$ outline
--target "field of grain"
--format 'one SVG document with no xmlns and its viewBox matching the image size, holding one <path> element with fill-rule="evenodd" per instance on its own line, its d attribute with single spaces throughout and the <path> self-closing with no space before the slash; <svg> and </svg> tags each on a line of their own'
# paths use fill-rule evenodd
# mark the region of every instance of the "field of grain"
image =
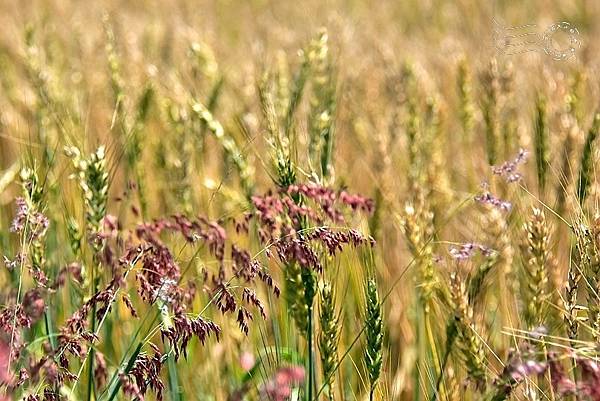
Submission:
<svg viewBox="0 0 600 401">
<path fill-rule="evenodd" d="M 330 0 L 317 1 L 225 0 L 1 0 L 0 5 L 0 285 L 0 401 L 212 400 L 217 401 L 385 401 L 539 400 L 600 401 L 600 187 L 596 167 L 600 157 L 600 3 L 593 0 L 402 1 Z"/>
</svg>

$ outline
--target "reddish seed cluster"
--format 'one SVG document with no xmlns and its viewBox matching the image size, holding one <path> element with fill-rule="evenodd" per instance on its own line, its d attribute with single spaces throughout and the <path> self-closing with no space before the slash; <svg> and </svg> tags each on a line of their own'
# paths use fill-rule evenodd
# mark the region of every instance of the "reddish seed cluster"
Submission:
<svg viewBox="0 0 600 401">
<path fill-rule="evenodd" d="M 34 247 L 39 247 L 41 240 L 45 235 L 49 225 L 49 221 L 47 217 L 41 213 L 31 209 L 25 199 L 17 197 L 16 202 L 17 206 L 15 218 L 13 220 L 10 229 L 11 232 L 15 232 L 24 237 L 23 242 L 30 243 Z M 37 285 L 44 288 L 48 284 L 48 279 L 43 271 L 37 265 L 33 264 L 26 266 Z M 25 266 L 27 261 L 27 254 L 24 249 L 11 260 L 4 256 L 5 264 L 10 270 Z"/>
<path fill-rule="evenodd" d="M 58 401 L 61 399 L 59 394 L 53 391 L 49 388 L 45 388 L 43 394 L 43 400 L 46 401 Z M 35 394 L 30 394 L 23 400 L 28 401 L 40 401 L 41 399 L 39 395 Z"/>
<path fill-rule="evenodd" d="M 252 197 L 254 211 L 247 214 L 245 221 L 237 226 L 241 230 L 247 231 L 247 222 L 254 219 L 260 224 L 258 230 L 260 242 L 267 243 L 272 239 L 282 237 L 289 235 L 293 232 L 292 228 L 299 226 L 300 222 L 304 219 L 321 223 L 322 219 L 310 208 L 306 206 L 298 205 L 290 198 L 286 196 L 282 197 L 269 193 L 263 196 L 256 196 Z"/>
<path fill-rule="evenodd" d="M 500 210 L 504 212 L 508 212 L 512 209 L 512 205 L 510 202 L 503 200 L 499 198 L 487 191 L 486 191 L 481 194 L 474 197 L 475 200 L 480 203 L 485 205 L 489 205 Z"/>
<path fill-rule="evenodd" d="M 22 337 L 22 329 L 28 329 L 41 318 L 45 309 L 45 303 L 42 295 L 42 291 L 36 288 L 28 290 L 23 296 L 21 303 L 15 303 L 14 299 L 7 305 L 0 309 L 0 344 L 8 344 L 10 348 L 10 361 L 15 360 L 19 357 L 22 350 L 26 345 Z"/>
<path fill-rule="evenodd" d="M 90 344 L 97 340 L 97 335 L 88 329 L 88 319 L 89 315 L 95 308 L 97 320 L 102 321 L 111 308 L 118 287 L 117 280 L 112 280 L 104 289 L 99 291 L 95 294 L 87 301 L 68 319 L 60 330 L 57 340 L 58 344 L 56 349 L 53 353 L 57 358 L 59 367 L 68 372 L 69 366 L 69 355 L 80 359 L 84 358 L 87 352 L 86 342 Z"/>
<path fill-rule="evenodd" d="M 179 237 L 196 247 L 204 247 L 217 263 L 217 269 L 210 273 L 204 269 L 203 287 L 217 311 L 234 315 L 242 332 L 248 334 L 254 310 L 266 319 L 267 312 L 254 287 L 259 280 L 278 297 L 281 292 L 265 266 L 247 250 L 230 241 L 222 224 L 200 217 L 192 219 L 181 214 L 140 224 L 132 232 L 124 231 L 116 217 L 105 216 L 101 230 L 90 239 L 106 284 L 82 304 L 59 328 L 54 350 L 49 344 L 44 344 L 44 356 L 31 362 L 10 380 L 13 388 L 28 382 L 32 384 L 43 380 L 53 388 L 78 378 L 69 370 L 73 358 L 84 362 L 92 345 L 99 340 L 89 326 L 90 316 L 95 311 L 96 322 L 101 322 L 108 316 L 115 302 L 121 301 L 134 317 L 139 316 L 130 294 L 126 293 L 130 271 L 140 299 L 148 305 L 157 305 L 171 315 L 170 324 L 161 328 L 162 341 L 169 344 L 176 359 L 185 354 L 189 343 L 194 336 L 204 343 L 211 337 L 219 339 L 221 327 L 203 316 L 191 314 L 189 310 L 195 298 L 197 277 L 187 280 L 165 238 Z M 351 229 L 331 229 L 327 225 L 344 223 L 344 209 L 369 212 L 373 209 L 372 201 L 363 197 L 310 184 L 296 186 L 252 198 L 253 208 L 236 227 L 238 233 L 249 234 L 249 223 L 255 223 L 267 258 L 277 256 L 280 261 L 294 263 L 318 271 L 322 270 L 320 259 L 322 250 L 333 257 L 347 246 L 373 245 L 374 241 Z M 17 361 L 18 351 L 26 345 L 20 340 L 21 332 L 42 316 L 45 308 L 44 297 L 62 288 L 68 280 L 82 285 L 85 281 L 80 263 L 72 263 L 60 269 L 51 283 L 41 272 L 30 271 L 38 285 L 24 294 L 22 301 L 0 309 L 0 328 L 5 335 L 16 325 L 12 360 Z M 138 355 L 130 371 L 119 375 L 119 381 L 125 394 L 142 400 L 149 389 L 161 400 L 163 388 L 159 373 L 167 357 L 153 345 L 153 355 L 149 356 L 143 352 Z M 264 393 L 275 399 L 282 399 L 292 384 L 302 382 L 304 374 L 300 367 L 281 368 L 264 389 Z M 95 352 L 94 375 L 98 389 L 105 386 L 107 377 L 106 362 L 101 352 Z M 22 230 L 32 214 L 24 201 L 18 201 L 17 215 L 13 223 L 15 231 Z M 47 225 L 40 214 L 37 218 L 35 235 L 44 235 Z M 7 266 L 15 266 L 26 258 L 23 254 L 12 260 L 5 257 Z M 43 400 L 55 400 L 57 396 L 50 391 L 43 394 Z"/>
<path fill-rule="evenodd" d="M 593 401 L 600 401 L 600 365 L 591 359 L 578 356 L 574 357 L 581 372 L 581 380 L 575 383 L 566 372 L 559 359 L 555 353 L 549 356 L 549 367 L 552 380 L 552 385 L 555 391 L 561 395 L 570 395 L 575 394 L 588 396 Z"/>
<path fill-rule="evenodd" d="M 237 225 L 238 231 L 247 230 L 248 222 L 253 219 L 258 222 L 258 231 L 261 242 L 268 247 L 274 246 L 279 259 L 284 262 L 297 261 L 301 266 L 321 271 L 321 266 L 319 257 L 311 243 L 320 243 L 327 251 L 332 256 L 342 250 L 345 245 L 358 246 L 367 243 L 374 245 L 373 238 L 366 238 L 359 232 L 351 229 L 334 230 L 326 226 L 330 223 L 340 224 L 344 222 L 343 206 L 349 207 L 353 210 L 371 212 L 374 204 L 371 200 L 358 195 L 351 195 L 344 191 L 338 192 L 328 188 L 312 184 L 306 185 L 292 185 L 275 196 L 270 192 L 263 196 L 254 196 L 252 200 L 254 207 L 254 211 L 247 214 L 245 220 Z M 312 227 L 312 228 L 300 230 L 299 227 Z"/>
<path fill-rule="evenodd" d="M 528 154 L 524 149 L 520 149 L 518 155 L 513 160 L 505 162 L 498 166 L 492 166 L 492 173 L 501 177 L 509 184 L 520 182 L 523 176 L 518 170 L 520 165 L 526 162 Z M 474 197 L 477 202 L 494 207 L 504 212 L 508 212 L 512 209 L 512 205 L 510 202 L 503 200 L 492 194 L 489 190 L 489 186 L 487 182 L 482 183 L 483 190 L 482 193 Z"/>
<path fill-rule="evenodd" d="M 336 191 L 332 189 L 314 184 L 305 184 L 301 185 L 293 185 L 281 190 L 276 194 L 269 192 L 262 196 L 255 196 L 251 199 L 255 210 L 248 214 L 245 221 L 238 225 L 238 230 L 247 230 L 247 222 L 253 218 L 259 222 L 259 235 L 262 242 L 267 243 L 275 239 L 295 234 L 295 229 L 305 221 L 317 226 L 323 225 L 327 222 L 341 224 L 345 222 L 344 213 L 344 207 L 348 207 L 354 211 L 362 211 L 366 213 L 372 213 L 374 206 L 373 200 L 354 194 L 350 194 L 345 191 Z"/>
<path fill-rule="evenodd" d="M 511 183 L 518 182 L 522 179 L 522 174 L 518 172 L 518 166 L 526 162 L 528 154 L 528 152 L 523 149 L 519 149 L 519 153 L 514 160 L 504 162 L 504 163 L 499 166 L 492 166 L 492 170 L 493 174 L 498 175 L 505 179 L 507 183 Z"/>
<path fill-rule="evenodd" d="M 504 393 L 507 397 L 516 386 L 531 377 L 540 377 L 544 375 L 549 371 L 553 390 L 557 395 L 564 396 L 574 395 L 581 396 L 586 396 L 593 401 L 600 401 L 600 365 L 592 359 L 577 355 L 567 355 L 571 359 L 575 360 L 578 368 L 581 372 L 581 379 L 576 384 L 571 378 L 571 374 L 567 373 L 561 361 L 561 356 L 555 352 L 548 352 L 547 361 L 538 361 L 530 350 L 526 350 L 518 353 L 513 351 L 500 378 L 495 383 L 499 389 L 504 389 Z"/>
<path fill-rule="evenodd" d="M 325 246 L 328 251 L 329 255 L 333 256 L 343 250 L 344 245 L 351 245 L 355 247 L 367 244 L 371 246 L 375 246 L 375 240 L 371 237 L 364 237 L 361 233 L 354 229 L 350 229 L 346 231 L 334 231 L 326 227 L 319 227 L 305 236 L 307 240 L 319 241 Z"/>
<path fill-rule="evenodd" d="M 171 327 L 161 329 L 161 334 L 163 338 L 168 340 L 175 352 L 175 359 L 178 359 L 180 354 L 183 353 L 184 357 L 187 355 L 187 346 L 192 337 L 195 336 L 204 344 L 207 338 L 213 335 L 218 339 L 221 329 L 213 322 L 206 320 L 199 316 L 195 318 L 191 318 L 183 314 L 178 314 L 173 317 Z"/>
<path fill-rule="evenodd" d="M 451 257 L 459 261 L 467 260 L 474 256 L 477 251 L 481 252 L 482 255 L 486 256 L 490 256 L 493 252 L 493 250 L 483 245 L 476 243 L 465 243 L 457 247 L 451 247 L 449 251 Z"/>
<path fill-rule="evenodd" d="M 67 278 L 73 280 L 80 285 L 83 282 L 81 265 L 78 263 L 72 263 L 68 265 L 61 268 L 58 273 L 54 281 L 49 288 L 52 290 L 57 290 L 65 285 Z"/>
<path fill-rule="evenodd" d="M 97 388 L 103 388 L 107 381 L 108 372 L 107 368 L 107 364 L 104 356 L 101 352 L 97 351 L 94 354 L 94 358 L 95 362 L 94 367 L 94 378 Z"/>
<path fill-rule="evenodd" d="M 295 195 L 300 194 L 318 203 L 332 221 L 343 221 L 343 215 L 335 207 L 335 202 L 339 200 L 339 203 L 350 207 L 354 211 L 362 211 L 366 213 L 372 213 L 374 206 L 374 202 L 370 199 L 357 194 L 351 194 L 343 190 L 338 192 L 330 188 L 320 186 L 316 184 L 303 184 L 289 186 L 286 192 L 290 195 Z"/>
<path fill-rule="evenodd" d="M 322 269 L 318 256 L 308 242 L 302 238 L 285 240 L 283 240 L 276 242 L 275 246 L 277 250 L 277 254 L 280 260 L 288 263 L 295 262 L 299 263 L 303 267 L 321 271 Z"/>
<path fill-rule="evenodd" d="M 131 393 L 128 392 L 128 387 L 124 387 L 125 394 L 138 397 L 140 401 L 144 400 L 144 396 L 149 388 L 155 393 L 158 400 L 162 401 L 162 394 L 164 386 L 160 378 L 160 373 L 164 357 L 156 346 L 152 345 L 153 351 L 152 357 L 142 353 L 137 357 L 130 372 L 127 376 L 122 376 L 121 380 L 125 379 L 129 380 L 132 378 L 135 383 L 132 388 L 136 390 Z"/>
<path fill-rule="evenodd" d="M 261 302 L 257 296 L 255 291 L 247 287 L 243 289 L 242 296 L 242 300 L 249 304 L 254 305 L 260 312 L 261 316 L 266 320 L 266 316 L 265 309 Z"/>
<path fill-rule="evenodd" d="M 15 199 L 17 207 L 15 217 L 12 222 L 10 229 L 11 232 L 20 233 L 27 231 L 27 236 L 29 241 L 33 241 L 36 240 L 45 234 L 49 224 L 48 218 L 39 212 L 30 210 L 29 206 L 24 198 L 19 197 Z"/>
<path fill-rule="evenodd" d="M 143 401 L 144 397 L 140 390 L 133 380 L 126 375 L 120 372 L 119 376 L 119 380 L 123 393 L 132 399 L 137 399 Z"/>
<path fill-rule="evenodd" d="M 278 297 L 280 294 L 280 289 L 275 285 L 271 276 L 258 260 L 252 258 L 250 254 L 247 250 L 239 248 L 234 244 L 232 244 L 231 249 L 232 269 L 236 278 L 241 278 L 247 283 L 253 282 L 257 276 L 267 287 L 272 289 L 274 294 Z"/>
<path fill-rule="evenodd" d="M 9 366 L 12 359 L 10 354 L 11 352 L 9 346 L 9 344 L 4 342 L 5 341 L 0 341 L 0 386 L 5 385 L 9 385 L 13 380 L 13 378 Z"/>
</svg>

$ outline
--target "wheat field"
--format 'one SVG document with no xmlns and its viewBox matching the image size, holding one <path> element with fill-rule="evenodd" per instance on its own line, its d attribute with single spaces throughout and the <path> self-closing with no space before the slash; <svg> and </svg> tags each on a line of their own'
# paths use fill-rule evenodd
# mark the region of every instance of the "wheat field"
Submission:
<svg viewBox="0 0 600 401">
<path fill-rule="evenodd" d="M 53 401 L 173 400 L 251 401 L 384 400 L 419 401 L 600 400 L 600 187 L 596 171 L 600 125 L 600 2 L 589 0 L 476 1 L 472 0 L 381 1 L 158 0 L 1 0 L 0 5 L 0 335 L 0 400 Z"/>
</svg>

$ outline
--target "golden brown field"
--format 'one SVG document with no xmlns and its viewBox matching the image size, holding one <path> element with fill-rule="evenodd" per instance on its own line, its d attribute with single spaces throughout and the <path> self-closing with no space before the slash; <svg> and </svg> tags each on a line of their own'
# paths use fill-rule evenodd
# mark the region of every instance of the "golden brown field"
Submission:
<svg viewBox="0 0 600 401">
<path fill-rule="evenodd" d="M 0 268 L 0 400 L 170 400 L 174 401 L 459 400 L 600 400 L 600 188 L 596 172 L 600 123 L 600 3 L 590 0 L 473 1 L 328 1 L 52 0 L 5 0 L 0 2 L 0 250 L 5 263 Z"/>
</svg>

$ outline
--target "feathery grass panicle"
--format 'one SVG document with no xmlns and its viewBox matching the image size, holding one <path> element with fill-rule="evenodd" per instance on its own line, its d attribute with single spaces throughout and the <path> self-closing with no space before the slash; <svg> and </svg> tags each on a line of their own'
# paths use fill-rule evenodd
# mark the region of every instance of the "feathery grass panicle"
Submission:
<svg viewBox="0 0 600 401">
<path fill-rule="evenodd" d="M 595 113 L 591 127 L 587 134 L 582 152 L 579 171 L 577 190 L 577 197 L 580 205 L 583 206 L 589 190 L 589 188 L 593 179 L 594 154 L 593 150 L 595 141 L 598 135 L 600 128 L 600 113 Z"/>
<path fill-rule="evenodd" d="M 528 329 L 533 329 L 544 323 L 545 311 L 547 307 L 546 303 L 550 292 L 548 286 L 549 282 L 548 277 L 549 266 L 551 261 L 550 246 L 550 229 L 546 221 L 544 212 L 540 209 L 534 207 L 531 215 L 528 221 L 524 226 L 526 237 L 526 243 L 524 247 L 524 259 L 526 280 L 523 282 L 526 307 L 525 314 L 525 319 Z"/>
<path fill-rule="evenodd" d="M 334 373 L 338 366 L 338 346 L 340 330 L 339 325 L 339 318 L 336 311 L 335 304 L 335 292 L 330 283 L 326 283 L 321 286 L 320 293 L 320 314 L 319 318 L 320 324 L 319 347 L 321 360 L 322 375 L 324 383 L 327 387 L 325 391 L 326 396 L 329 401 L 334 401 Z"/>
<path fill-rule="evenodd" d="M 583 309 L 577 302 L 579 282 L 580 282 L 582 276 L 579 272 L 575 262 L 572 261 L 569 266 L 567 282 L 565 289 L 565 299 L 564 303 L 565 313 L 564 317 L 566 325 L 566 330 L 568 338 L 575 341 L 578 337 L 579 325 L 581 318 L 579 315 L 579 311 Z"/>
<path fill-rule="evenodd" d="M 583 85 L 585 81 L 585 76 L 579 68 L 573 75 L 571 84 L 569 90 L 564 99 L 564 107 L 561 118 L 560 132 L 564 138 L 562 143 L 560 173 L 555 192 L 557 195 L 557 203 L 556 210 L 559 215 L 562 215 L 566 208 L 573 208 L 572 199 L 566 195 L 572 193 L 577 193 L 577 188 L 579 184 L 577 173 L 576 168 L 573 164 L 573 161 L 580 157 L 577 151 L 577 145 L 580 137 L 585 136 L 582 132 L 582 109 Z M 575 201 L 578 202 L 577 195 Z"/>
<path fill-rule="evenodd" d="M 374 401 L 374 394 L 377 382 L 380 376 L 383 359 L 382 349 L 383 345 L 383 322 L 382 309 L 378 293 L 377 286 L 375 279 L 369 278 L 366 284 L 366 303 L 365 324 L 366 328 L 365 332 L 366 342 L 364 357 L 370 386 L 370 400 Z"/>
<path fill-rule="evenodd" d="M 461 139 L 460 143 L 466 148 L 473 146 L 474 142 L 474 130 L 476 119 L 473 92 L 472 72 L 469 67 L 466 57 L 462 56 L 458 63 L 456 76 L 456 86 L 458 97 L 458 111 L 461 133 Z M 469 171 L 475 168 L 475 160 L 469 159 L 465 153 L 461 164 L 468 166 Z M 477 183 L 478 178 L 473 174 L 469 174 L 468 177 L 469 188 L 474 187 Z"/>
<path fill-rule="evenodd" d="M 549 159 L 549 142 L 547 120 L 547 110 L 546 99 L 539 93 L 536 98 L 536 102 L 534 124 L 534 134 L 535 154 L 538 183 L 538 187 L 541 193 L 543 192 L 546 186 L 547 175 Z"/>
<path fill-rule="evenodd" d="M 427 354 L 420 357 L 422 364 L 431 356 L 436 374 L 441 375 L 441 365 L 437 349 L 437 343 L 434 336 L 434 326 L 435 322 L 434 311 L 435 303 L 433 297 L 434 292 L 439 289 L 439 282 L 434 267 L 433 242 L 435 230 L 434 225 L 434 213 L 431 209 L 425 194 L 429 193 L 423 185 L 413 182 L 414 198 L 412 202 L 406 202 L 404 213 L 401 223 L 401 228 L 407 240 L 409 249 L 415 261 L 418 301 L 416 305 L 420 317 L 414 322 L 419 333 L 422 329 L 423 334 L 416 334 L 419 339 L 427 338 L 426 343 Z"/>
</svg>

